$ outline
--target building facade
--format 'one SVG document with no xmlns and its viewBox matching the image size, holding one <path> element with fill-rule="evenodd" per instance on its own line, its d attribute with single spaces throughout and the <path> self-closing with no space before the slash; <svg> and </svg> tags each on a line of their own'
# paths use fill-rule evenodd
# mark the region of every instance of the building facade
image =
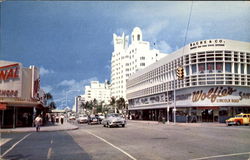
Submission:
<svg viewBox="0 0 250 160">
<path fill-rule="evenodd" d="M 45 97 L 45 93 L 40 88 L 40 80 L 39 69 L 34 66 L 30 66 L 29 68 L 24 68 L 21 63 L 16 62 L 4 61 L 0 61 L 0 122 L 1 128 L 8 128 L 23 127 L 32 126 L 33 120 L 37 114 L 41 114 L 44 109 Z"/>
<path fill-rule="evenodd" d="M 134 119 L 157 120 L 164 118 L 169 119 L 173 121 L 175 111 L 176 113 L 176 122 L 224 122 L 229 117 L 239 113 L 250 113 L 250 43 L 231 40 L 219 39 L 211 39 L 191 43 L 151 65 L 131 76 L 127 83 L 127 95 L 129 103 L 129 110 Z M 176 76 L 176 69 L 180 66 L 184 68 L 184 76 L 183 80 L 179 80 Z"/>
<path fill-rule="evenodd" d="M 160 53 L 159 50 L 154 49 L 150 49 L 150 43 L 146 41 L 143 41 L 143 36 L 140 28 L 136 27 L 135 27 L 131 35 L 131 44 L 129 44 L 129 36 L 125 36 L 124 33 L 120 37 L 113 33 L 114 50 L 112 54 L 111 63 L 111 96 L 118 98 L 122 97 L 126 100 L 126 82 L 129 77 L 130 76 L 134 73 L 157 61 L 166 55 L 167 54 Z"/>
<path fill-rule="evenodd" d="M 103 82 L 105 83 L 101 83 L 98 81 L 91 81 L 90 86 L 85 86 L 85 91 L 84 98 L 85 102 L 89 101 L 93 101 L 95 98 L 98 102 L 99 103 L 104 102 L 104 104 L 109 104 L 109 103 L 111 96 L 110 97 L 111 92 L 110 85 L 108 81 Z"/>
</svg>

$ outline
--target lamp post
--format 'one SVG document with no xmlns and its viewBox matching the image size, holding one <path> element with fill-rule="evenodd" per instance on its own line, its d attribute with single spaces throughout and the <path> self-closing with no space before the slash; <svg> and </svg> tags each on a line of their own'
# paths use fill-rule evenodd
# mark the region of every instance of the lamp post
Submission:
<svg viewBox="0 0 250 160">
<path fill-rule="evenodd" d="M 81 90 L 68 90 L 70 91 L 66 91 L 66 107 L 68 107 L 67 102 L 67 97 L 68 93 L 75 91 L 79 92 Z"/>
</svg>

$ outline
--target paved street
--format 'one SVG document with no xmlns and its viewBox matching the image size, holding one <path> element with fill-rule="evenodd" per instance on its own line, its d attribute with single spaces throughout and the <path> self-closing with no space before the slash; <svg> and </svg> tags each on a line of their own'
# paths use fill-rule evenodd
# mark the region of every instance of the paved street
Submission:
<svg viewBox="0 0 250 160">
<path fill-rule="evenodd" d="M 125 128 L 105 128 L 100 125 L 94 125 L 80 124 L 78 130 L 64 131 L 48 132 L 8 133 L 2 133 L 1 138 L 1 153 L 4 159 L 36 159 L 47 160 L 51 159 L 74 160 L 86 160 L 90 159 L 97 160 L 117 159 L 122 160 L 132 159 L 143 160 L 184 160 L 191 159 L 232 160 L 246 160 L 250 158 L 250 126 L 231 127 L 208 125 L 199 126 L 190 124 L 176 125 L 166 125 L 154 123 L 145 123 L 130 121 Z"/>
</svg>

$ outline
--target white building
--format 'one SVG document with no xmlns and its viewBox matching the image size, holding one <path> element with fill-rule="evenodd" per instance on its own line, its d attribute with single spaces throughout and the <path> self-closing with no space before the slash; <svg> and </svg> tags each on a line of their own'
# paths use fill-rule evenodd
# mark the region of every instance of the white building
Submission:
<svg viewBox="0 0 250 160">
<path fill-rule="evenodd" d="M 113 34 L 114 50 L 112 54 L 111 63 L 111 96 L 118 98 L 122 97 L 126 99 L 126 82 L 130 75 L 131 75 L 137 71 L 144 68 L 149 65 L 157 61 L 166 55 L 167 54 L 160 53 L 159 50 L 154 49 L 150 49 L 150 43 L 146 41 L 143 41 L 143 36 L 140 28 L 136 27 L 135 27 L 131 35 L 131 43 L 129 46 L 129 36 L 125 36 L 123 32 L 122 37 L 115 35 L 117 34 Z"/>
<path fill-rule="evenodd" d="M 203 40 L 191 43 L 176 51 L 166 57 L 138 72 L 130 77 L 127 83 L 127 96 L 129 104 L 128 109 L 135 119 L 159 120 L 163 117 L 173 119 L 174 111 L 174 107 L 176 107 L 176 118 L 177 122 L 183 122 L 194 120 L 201 122 L 224 122 L 229 117 L 239 113 L 250 113 L 250 43 L 231 40 L 219 39 L 212 39 L 210 40 Z M 178 80 L 176 76 L 176 68 L 181 65 L 184 69 L 184 80 Z M 176 90 L 176 102 L 174 99 L 174 90 Z"/>
<path fill-rule="evenodd" d="M 83 103 L 84 105 L 85 101 L 85 95 L 83 95 L 75 97 L 75 101 L 74 105 L 72 109 L 73 112 L 79 113 L 83 113 L 85 111 L 83 109 L 85 108 L 81 107 Z"/>
<path fill-rule="evenodd" d="M 108 81 L 105 81 L 105 83 L 99 83 L 99 81 L 91 81 L 90 86 L 85 86 L 85 93 L 84 98 L 86 103 L 86 101 L 91 101 L 92 99 L 92 102 L 95 98 L 98 102 L 99 103 L 104 102 L 104 104 L 109 104 L 109 101 L 111 97 L 110 95 L 111 91 L 110 89 L 110 85 Z"/>
</svg>

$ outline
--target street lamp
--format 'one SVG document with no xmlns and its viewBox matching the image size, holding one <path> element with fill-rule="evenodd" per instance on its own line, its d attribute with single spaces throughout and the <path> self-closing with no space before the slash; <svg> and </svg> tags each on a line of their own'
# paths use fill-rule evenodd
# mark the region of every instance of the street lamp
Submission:
<svg viewBox="0 0 250 160">
<path fill-rule="evenodd" d="M 75 91 L 79 92 L 81 90 L 68 90 L 70 91 L 66 91 L 66 107 L 68 107 L 67 104 L 67 97 L 68 93 Z"/>
</svg>

